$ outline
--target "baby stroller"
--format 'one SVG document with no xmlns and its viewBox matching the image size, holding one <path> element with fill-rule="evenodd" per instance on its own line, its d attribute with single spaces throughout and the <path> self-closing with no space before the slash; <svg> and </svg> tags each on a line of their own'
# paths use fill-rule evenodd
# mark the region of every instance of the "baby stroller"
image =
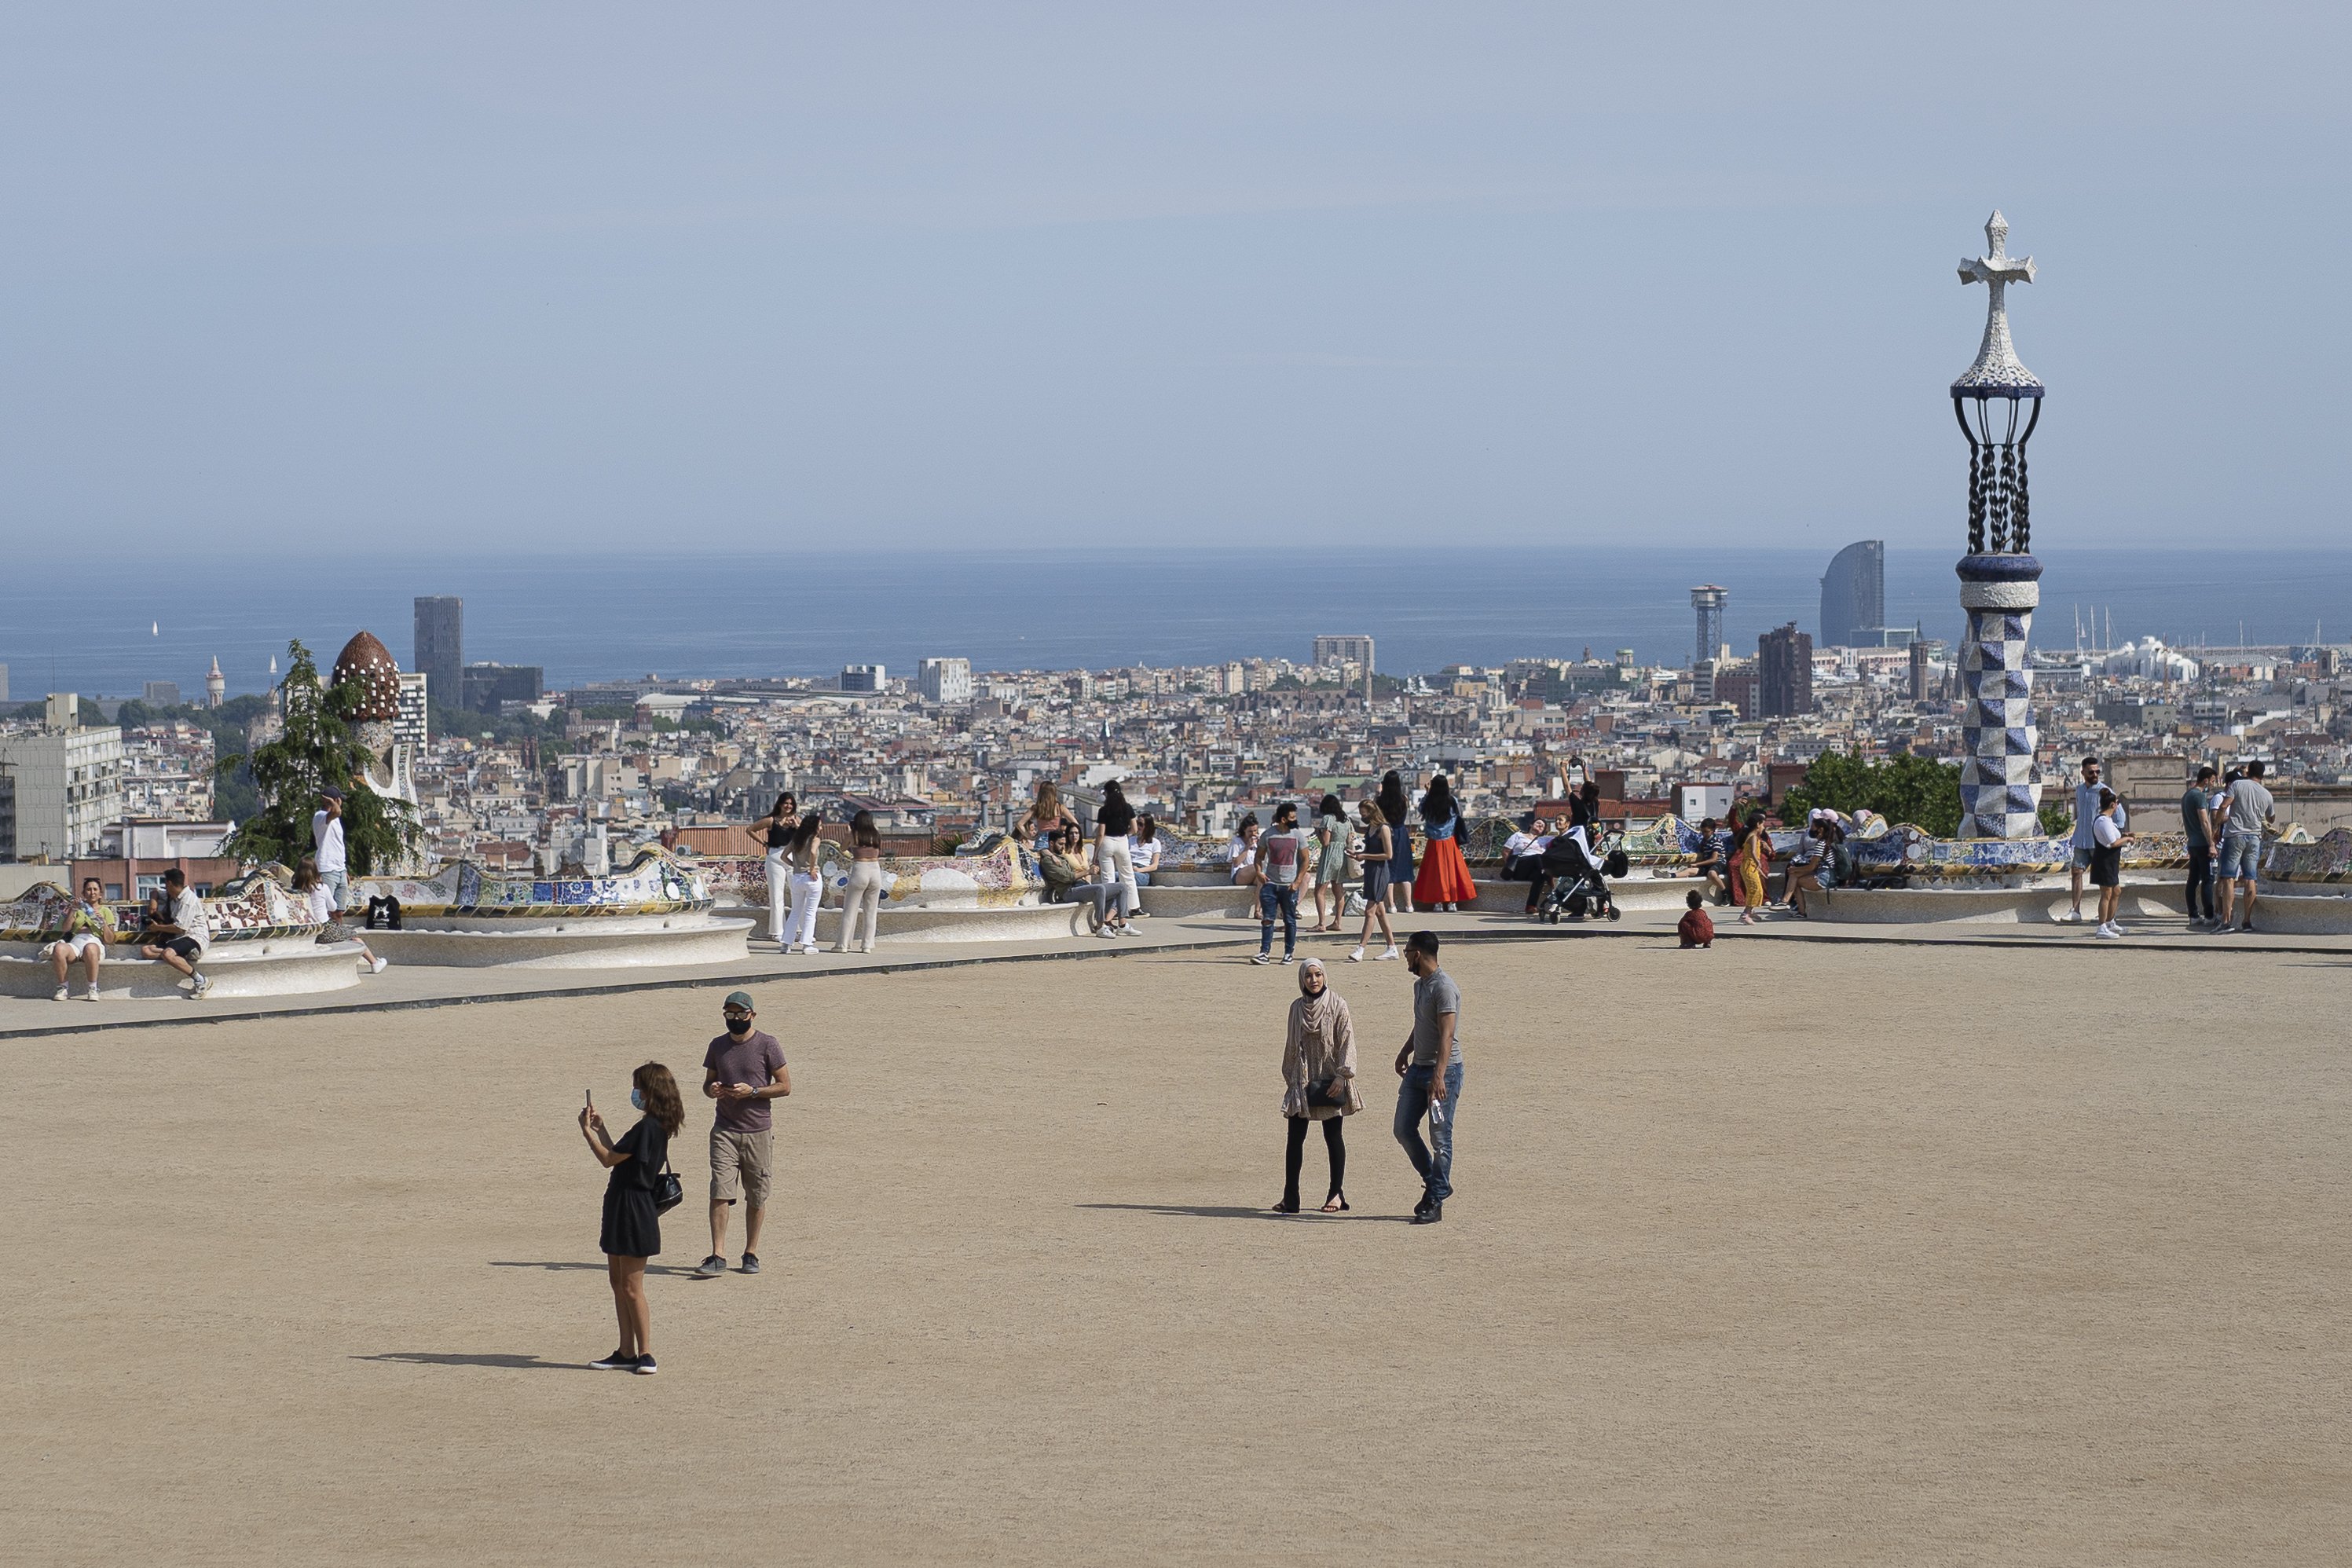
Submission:
<svg viewBox="0 0 2352 1568">
<path fill-rule="evenodd" d="M 1551 879 L 1538 913 L 1549 923 L 1558 923 L 1564 914 L 1571 920 L 1603 917 L 1616 921 L 1622 914 L 1612 900 L 1606 878 L 1625 876 L 1629 863 L 1622 847 L 1622 833 L 1604 837 L 1598 863 L 1588 854 L 1579 834 L 1562 833 L 1554 838 L 1544 853 L 1544 870 Z"/>
</svg>

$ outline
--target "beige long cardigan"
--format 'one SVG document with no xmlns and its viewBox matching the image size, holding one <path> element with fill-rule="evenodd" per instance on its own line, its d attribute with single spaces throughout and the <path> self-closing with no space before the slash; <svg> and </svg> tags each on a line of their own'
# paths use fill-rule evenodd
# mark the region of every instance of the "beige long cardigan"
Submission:
<svg viewBox="0 0 2352 1568">
<path fill-rule="evenodd" d="M 1293 1003 L 1288 1018 L 1283 1064 L 1286 1090 L 1282 1103 L 1283 1116 L 1322 1120 L 1360 1111 L 1363 1105 L 1356 1085 L 1357 1059 L 1349 1013 L 1344 1000 L 1333 995 L 1328 1030 L 1307 1024 L 1308 999 L 1302 994 Z M 1328 1077 L 1339 1078 L 1344 1084 L 1344 1107 L 1306 1105 L 1306 1084 Z"/>
</svg>

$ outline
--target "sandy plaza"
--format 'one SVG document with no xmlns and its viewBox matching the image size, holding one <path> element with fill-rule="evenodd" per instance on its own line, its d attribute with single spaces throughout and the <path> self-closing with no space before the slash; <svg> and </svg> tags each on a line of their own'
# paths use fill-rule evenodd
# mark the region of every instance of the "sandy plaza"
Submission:
<svg viewBox="0 0 2352 1568">
<path fill-rule="evenodd" d="M 1696 954 L 1632 937 L 1451 946 L 1468 1066 L 1448 1223 L 1403 1225 L 1417 1186 L 1386 1125 L 1411 984 L 1399 964 L 1332 965 L 1363 1040 L 1368 1110 L 1349 1121 L 1351 1215 L 1279 1217 L 1278 1046 L 1292 972 L 1248 968 L 1232 948 L 774 983 L 759 998 L 792 1063 L 763 1276 L 697 1280 L 709 1103 L 695 1096 L 676 1150 L 689 1201 L 667 1215 L 649 1290 L 665 1370 L 655 1379 L 584 1371 L 613 1333 L 595 1230 L 599 1173 L 571 1123 L 584 1089 L 624 1106 L 629 1068 L 648 1057 L 688 1069 L 717 1026 L 718 987 L 329 1016 L 284 1016 L 14 1040 L 22 1194 L 0 1225 L 19 1268 L 0 1439 L 10 1558 L 23 1563 L 565 1562 L 586 1552 L 702 1562 L 1271 1562 L 2333 1563 L 2352 1532 L 2352 1403 L 2342 1327 L 2352 1252 L 2340 958 L 2053 949 L 2007 957 L 1998 984 L 2031 1026 L 1986 1039 L 1954 1007 L 1981 949 L 1747 941 Z"/>
</svg>

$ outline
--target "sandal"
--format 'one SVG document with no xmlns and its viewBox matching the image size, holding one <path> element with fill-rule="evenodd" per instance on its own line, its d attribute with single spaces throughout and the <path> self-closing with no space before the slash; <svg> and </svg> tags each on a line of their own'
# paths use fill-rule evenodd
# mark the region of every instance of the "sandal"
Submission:
<svg viewBox="0 0 2352 1568">
<path fill-rule="evenodd" d="M 1299 1206 L 1295 1203 L 1278 1203 L 1271 1207 L 1271 1213 L 1295 1215 L 1299 1212 Z"/>
<path fill-rule="evenodd" d="M 1341 1213 L 1349 1212 L 1350 1208 L 1343 1194 L 1334 1194 L 1327 1201 L 1319 1212 L 1328 1213 Z"/>
</svg>

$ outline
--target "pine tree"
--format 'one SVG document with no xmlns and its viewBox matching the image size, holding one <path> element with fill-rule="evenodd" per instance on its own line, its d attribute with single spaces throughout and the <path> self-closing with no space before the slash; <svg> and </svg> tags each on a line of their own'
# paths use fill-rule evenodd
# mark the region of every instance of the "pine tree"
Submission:
<svg viewBox="0 0 2352 1568">
<path fill-rule="evenodd" d="M 226 756 L 216 761 L 215 771 L 226 775 L 246 763 L 262 800 L 261 809 L 239 826 L 228 847 L 242 860 L 292 865 L 313 851 L 311 815 L 323 804 L 321 790 L 331 784 L 344 792 L 343 826 L 351 873 L 362 876 L 392 865 L 415 844 L 421 831 L 407 803 L 391 801 L 354 781 L 370 759 L 367 750 L 352 736 L 349 716 L 363 698 L 356 681 L 324 688 L 310 651 L 299 638 L 289 642 L 289 669 L 280 689 L 283 710 L 282 732 L 247 756 Z"/>
</svg>

